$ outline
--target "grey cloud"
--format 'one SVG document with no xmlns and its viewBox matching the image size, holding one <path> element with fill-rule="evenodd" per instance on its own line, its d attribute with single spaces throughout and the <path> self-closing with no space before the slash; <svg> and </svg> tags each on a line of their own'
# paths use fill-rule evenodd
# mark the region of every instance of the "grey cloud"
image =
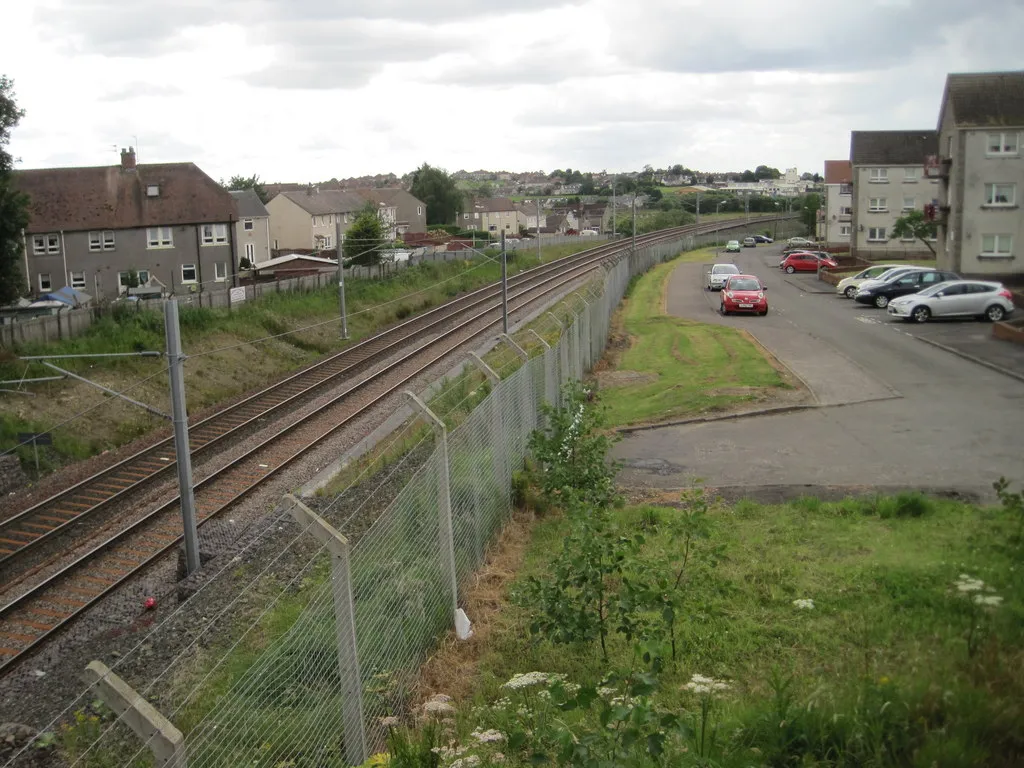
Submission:
<svg viewBox="0 0 1024 768">
<path fill-rule="evenodd" d="M 165 53 L 172 49 L 180 33 L 190 28 L 211 26 L 220 23 L 238 23 L 252 30 L 265 30 L 273 34 L 282 23 L 303 22 L 314 24 L 368 20 L 405 22 L 431 24 L 474 20 L 517 13 L 533 12 L 579 4 L 586 0 L 518 0 L 512 5 L 466 0 L 280 0 L 139 0 L 127 4 L 117 0 L 48 0 L 47 4 L 36 9 L 35 22 L 48 29 L 52 38 L 61 39 L 76 52 L 118 56 L 143 57 Z"/>
<path fill-rule="evenodd" d="M 887 0 L 821 0 L 811 7 L 801 4 L 800 11 L 788 11 L 777 3 L 750 2 L 706 4 L 696 7 L 673 0 L 662 0 L 658 11 L 622 19 L 615 42 L 616 54 L 629 63 L 661 71 L 710 73 L 780 70 L 828 72 L 887 68 L 943 43 L 946 36 L 975 20 L 984 18 L 993 29 L 1002 25 L 1019 30 L 1024 24 L 1024 11 L 1017 0 L 989 0 L 983 3 L 960 0 L 907 0 L 898 3 Z"/>
</svg>

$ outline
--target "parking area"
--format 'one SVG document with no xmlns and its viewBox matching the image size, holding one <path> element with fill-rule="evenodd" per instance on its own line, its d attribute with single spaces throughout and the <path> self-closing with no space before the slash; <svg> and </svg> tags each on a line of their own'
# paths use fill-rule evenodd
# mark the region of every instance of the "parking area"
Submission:
<svg viewBox="0 0 1024 768">
<path fill-rule="evenodd" d="M 719 292 L 706 290 L 706 264 L 681 264 L 670 278 L 665 305 L 670 315 L 742 328 L 807 385 L 820 407 L 808 411 L 732 421 L 666 427 L 632 434 L 616 446 L 615 454 L 625 465 L 620 479 L 628 486 L 671 488 L 685 486 L 691 477 L 703 477 L 709 485 L 894 485 L 953 488 L 991 496 L 991 483 L 1002 475 L 1024 481 L 1024 417 L 1024 357 L 1019 346 L 992 339 L 990 323 L 964 320 L 917 324 L 894 321 L 884 311 L 836 296 L 834 287 L 818 280 L 815 274 L 787 274 L 779 269 L 781 245 L 763 245 L 737 254 L 721 254 L 721 260 L 758 277 L 767 289 L 768 313 L 721 316 Z"/>
</svg>

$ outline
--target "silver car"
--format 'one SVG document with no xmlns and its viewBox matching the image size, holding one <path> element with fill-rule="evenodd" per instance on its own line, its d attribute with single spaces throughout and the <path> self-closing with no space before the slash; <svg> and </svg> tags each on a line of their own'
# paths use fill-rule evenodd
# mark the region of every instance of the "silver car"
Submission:
<svg viewBox="0 0 1024 768">
<path fill-rule="evenodd" d="M 856 294 L 858 288 L 862 282 L 871 279 L 877 279 L 884 273 L 891 269 L 897 269 L 906 265 L 890 264 L 881 264 L 869 267 L 853 275 L 844 278 L 837 284 L 836 293 L 841 296 L 852 299 Z"/>
<path fill-rule="evenodd" d="M 740 274 L 740 269 L 736 264 L 726 263 L 714 264 L 711 269 L 706 275 L 705 290 L 721 290 L 730 276 Z"/>
<path fill-rule="evenodd" d="M 976 317 L 995 322 L 999 321 L 1014 311 L 1011 293 L 1001 283 L 975 280 L 954 280 L 938 284 L 917 293 L 893 299 L 889 303 L 887 312 L 894 317 L 922 323 L 933 317 Z"/>
</svg>

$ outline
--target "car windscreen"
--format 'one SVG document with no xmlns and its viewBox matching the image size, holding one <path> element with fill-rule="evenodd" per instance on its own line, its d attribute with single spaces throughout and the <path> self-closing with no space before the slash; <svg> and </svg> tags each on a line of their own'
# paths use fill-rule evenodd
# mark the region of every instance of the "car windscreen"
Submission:
<svg viewBox="0 0 1024 768">
<path fill-rule="evenodd" d="M 733 278 L 728 281 L 727 287 L 729 290 L 738 291 L 757 291 L 761 289 L 761 285 L 756 279 L 748 278 Z"/>
<path fill-rule="evenodd" d="M 714 265 L 712 271 L 713 274 L 737 274 L 740 270 L 734 265 Z"/>
<path fill-rule="evenodd" d="M 941 282 L 930 286 L 918 292 L 919 295 L 932 296 L 936 293 L 950 287 L 947 283 L 941 283 Z"/>
</svg>

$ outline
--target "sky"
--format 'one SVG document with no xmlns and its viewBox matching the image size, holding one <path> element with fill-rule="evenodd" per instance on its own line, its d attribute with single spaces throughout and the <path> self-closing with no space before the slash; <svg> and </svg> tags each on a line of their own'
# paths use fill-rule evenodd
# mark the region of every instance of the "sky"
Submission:
<svg viewBox="0 0 1024 768">
<path fill-rule="evenodd" d="M 1011 0 L 513 0 L 282 0 L 22 0 L 5 4 L 0 73 L 14 79 L 16 99 L 27 114 L 12 136 L 10 149 L 22 168 L 115 164 L 120 146 L 136 145 L 139 163 L 192 161 L 214 178 L 257 174 L 265 181 L 306 182 L 390 172 L 402 175 L 425 162 L 450 170 L 548 171 L 564 167 L 613 172 L 680 164 L 706 171 L 740 170 L 761 164 L 821 173 L 824 160 L 847 158 L 850 130 L 935 128 L 946 72 L 1021 69 L 1024 2 Z"/>
</svg>

